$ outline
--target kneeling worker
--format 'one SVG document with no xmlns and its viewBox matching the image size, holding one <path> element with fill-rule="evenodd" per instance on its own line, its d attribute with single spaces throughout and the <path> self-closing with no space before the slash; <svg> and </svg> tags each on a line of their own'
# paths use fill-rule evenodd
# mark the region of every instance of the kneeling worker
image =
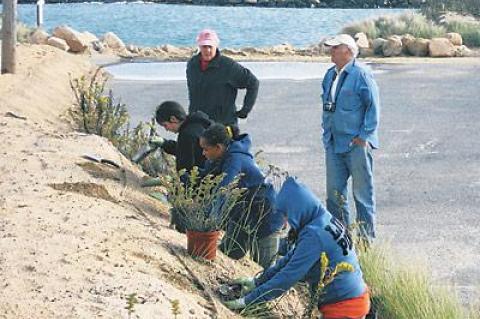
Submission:
<svg viewBox="0 0 480 319">
<path fill-rule="evenodd" d="M 224 303 L 230 309 L 241 309 L 252 304 L 269 301 L 280 296 L 300 280 L 304 280 L 309 284 L 311 293 L 315 291 L 320 279 L 320 258 L 322 253 L 326 253 L 333 268 L 340 263 L 348 263 L 353 267 L 352 271 L 341 272 L 326 286 L 318 301 L 318 307 L 324 319 L 342 318 L 357 319 L 363 319 L 368 314 L 370 306 L 369 295 L 352 241 L 345 227 L 322 206 L 320 202 L 310 190 L 292 178 L 288 178 L 283 185 L 277 197 L 277 209 L 287 216 L 291 229 L 291 233 L 296 234 L 295 245 L 288 253 L 273 266 L 268 269 L 258 278 L 244 278 L 236 279 L 234 283 L 241 284 L 244 297 L 230 301 Z"/>
</svg>

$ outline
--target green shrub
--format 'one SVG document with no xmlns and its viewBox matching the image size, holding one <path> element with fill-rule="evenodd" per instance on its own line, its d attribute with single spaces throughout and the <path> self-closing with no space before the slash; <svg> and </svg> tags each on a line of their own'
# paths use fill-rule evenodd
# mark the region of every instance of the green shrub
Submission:
<svg viewBox="0 0 480 319">
<path fill-rule="evenodd" d="M 448 32 L 456 32 L 462 35 L 463 43 L 468 46 L 480 47 L 480 23 L 470 22 L 454 21 L 450 21 L 446 26 Z"/>
<path fill-rule="evenodd" d="M 105 95 L 105 87 L 107 79 L 100 71 L 100 67 L 91 78 L 82 77 L 71 81 L 71 86 L 74 93 L 80 112 L 73 112 L 74 119 L 80 123 L 85 132 L 105 137 L 126 157 L 131 160 L 134 155 L 147 143 L 155 133 L 154 122 L 150 123 L 140 123 L 132 129 L 130 127 L 130 118 L 125 104 L 115 101 L 111 91 Z M 150 156 L 141 163 L 142 169 L 147 173 L 154 176 L 166 169 L 166 163 L 161 156 Z"/>
<path fill-rule="evenodd" d="M 364 32 L 368 38 L 373 39 L 378 37 L 387 38 L 390 36 L 395 35 L 411 34 L 415 37 L 427 38 L 432 38 L 444 35 L 446 31 L 444 27 L 437 25 L 433 22 L 426 19 L 425 16 L 413 13 L 407 13 L 400 15 L 383 16 L 373 20 L 368 20 L 353 24 L 343 28 L 342 33 L 346 33 L 353 36 L 359 32 Z"/>
<path fill-rule="evenodd" d="M 478 0 L 425 0 L 422 6 L 421 10 L 427 17 L 431 18 L 435 18 L 439 15 L 445 12 L 450 11 L 456 12 L 464 14 L 470 14 L 480 16 L 480 5 Z"/>
<path fill-rule="evenodd" d="M 360 260 L 365 279 L 371 289 L 375 306 L 379 313 L 379 318 L 412 319 L 423 319 L 440 318 L 445 319 L 474 318 L 473 315 L 469 315 L 462 307 L 455 294 L 446 289 L 434 286 L 427 275 L 426 270 L 419 270 L 417 265 L 400 265 L 393 260 L 386 252 L 386 248 L 374 246 L 364 252 L 360 252 Z"/>
</svg>

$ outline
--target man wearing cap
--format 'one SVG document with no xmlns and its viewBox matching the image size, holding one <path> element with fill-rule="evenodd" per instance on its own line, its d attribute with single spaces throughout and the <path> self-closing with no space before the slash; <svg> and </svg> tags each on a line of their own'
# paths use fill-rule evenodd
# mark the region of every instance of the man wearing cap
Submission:
<svg viewBox="0 0 480 319">
<path fill-rule="evenodd" d="M 215 31 L 206 29 L 200 32 L 197 38 L 197 43 L 200 52 L 191 58 L 188 62 L 186 72 L 189 97 L 189 114 L 198 111 L 202 111 L 208 115 L 210 119 L 225 125 L 236 125 L 239 118 L 245 119 L 252 109 L 257 97 L 259 85 L 258 79 L 248 70 L 230 58 L 223 56 L 218 49 L 219 39 Z M 243 100 L 243 105 L 238 111 L 235 104 L 238 89 L 246 89 L 246 94 Z"/>
<path fill-rule="evenodd" d="M 326 159 L 327 210 L 340 220 L 349 225 L 353 223 L 348 206 L 347 181 L 352 176 L 352 183 L 353 197 L 355 201 L 357 222 L 359 223 L 359 231 L 362 238 L 369 243 L 375 236 L 375 200 L 373 180 L 373 164 L 372 149 L 377 149 L 379 145 L 377 132 L 380 108 L 378 87 L 369 69 L 357 61 L 358 48 L 353 38 L 346 34 L 340 34 L 326 41 L 324 45 L 330 48 L 331 60 L 335 65 L 326 72 L 322 85 L 323 91 L 322 97 L 323 107 L 323 141 L 325 149 Z"/>
</svg>

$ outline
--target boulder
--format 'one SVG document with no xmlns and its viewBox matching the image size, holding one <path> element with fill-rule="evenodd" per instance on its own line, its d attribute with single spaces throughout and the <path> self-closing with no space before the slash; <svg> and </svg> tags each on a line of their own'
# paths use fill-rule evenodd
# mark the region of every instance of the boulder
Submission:
<svg viewBox="0 0 480 319">
<path fill-rule="evenodd" d="M 374 56 L 374 50 L 371 48 L 360 48 L 359 53 L 359 57 L 369 57 Z"/>
<path fill-rule="evenodd" d="M 244 47 L 246 48 L 242 48 L 242 52 L 243 51 L 249 54 L 267 55 L 268 53 L 268 51 L 264 49 L 252 47 Z"/>
<path fill-rule="evenodd" d="M 66 41 L 62 39 L 55 37 L 50 37 L 47 42 L 47 44 L 62 50 L 67 51 L 69 50 L 69 47 Z"/>
<path fill-rule="evenodd" d="M 455 48 L 453 44 L 446 38 L 433 38 L 429 43 L 429 55 L 432 57 L 451 57 L 455 56 L 456 49 Z"/>
<path fill-rule="evenodd" d="M 406 34 L 401 37 L 402 45 L 402 49 L 404 54 L 410 54 L 410 52 L 408 50 L 409 45 L 410 45 L 415 41 L 415 37 L 409 34 Z"/>
<path fill-rule="evenodd" d="M 457 46 L 456 49 L 455 56 L 460 57 L 465 57 L 472 56 L 472 52 L 467 46 L 463 45 L 459 46 Z"/>
<path fill-rule="evenodd" d="M 288 44 L 282 44 L 274 46 L 271 49 L 271 53 L 275 55 L 282 55 L 287 53 L 291 53 L 295 51 L 294 47 L 292 45 Z"/>
<path fill-rule="evenodd" d="M 160 47 L 164 52 L 171 54 L 179 54 L 181 53 L 181 49 L 175 46 L 168 44 L 167 44 Z"/>
<path fill-rule="evenodd" d="M 378 39 L 374 39 L 372 43 L 372 46 L 374 54 L 381 55 L 383 55 L 383 45 L 388 41 L 382 38 L 376 38 Z"/>
<path fill-rule="evenodd" d="M 248 54 L 244 51 L 232 49 L 226 48 L 224 49 L 222 49 L 222 54 L 228 55 L 241 56 L 248 56 Z"/>
<path fill-rule="evenodd" d="M 30 36 L 30 43 L 33 44 L 47 44 L 48 42 L 49 34 L 45 31 L 42 29 L 36 29 Z"/>
<path fill-rule="evenodd" d="M 382 47 L 383 55 L 383 56 L 387 57 L 391 57 L 398 56 L 402 53 L 402 42 L 400 37 L 396 36 L 391 36 L 384 42 Z"/>
<path fill-rule="evenodd" d="M 244 0 L 244 4 L 251 5 L 255 5 L 257 4 L 257 0 Z"/>
<path fill-rule="evenodd" d="M 136 54 L 140 53 L 139 52 L 139 48 L 137 46 L 130 44 L 126 46 L 126 49 L 130 52 Z"/>
<path fill-rule="evenodd" d="M 455 46 L 462 46 L 463 42 L 463 40 L 461 34 L 453 32 L 446 34 L 446 38 Z"/>
<path fill-rule="evenodd" d="M 95 41 L 91 43 L 92 47 L 94 50 L 99 52 L 100 53 L 104 53 L 105 51 L 105 45 L 100 41 Z"/>
<path fill-rule="evenodd" d="M 407 50 L 408 54 L 415 56 L 423 57 L 428 56 L 429 52 L 429 44 L 430 40 L 425 39 L 421 38 L 417 38 L 412 42 L 408 42 L 407 45 Z"/>
<path fill-rule="evenodd" d="M 80 33 L 80 38 L 88 44 L 90 45 L 91 43 L 99 41 L 99 39 L 93 34 L 89 32 L 84 32 Z"/>
<path fill-rule="evenodd" d="M 88 47 L 88 43 L 83 40 L 79 32 L 65 25 L 57 26 L 53 31 L 52 36 L 65 40 L 69 47 L 71 52 L 76 52 L 76 53 L 85 51 Z"/>
<path fill-rule="evenodd" d="M 111 32 L 107 32 L 103 37 L 103 42 L 111 49 L 120 51 L 124 49 L 125 48 L 125 44 L 124 43 L 115 33 Z"/>
<path fill-rule="evenodd" d="M 356 42 L 356 43 L 360 50 L 362 49 L 366 49 L 370 47 L 370 45 L 366 34 L 362 32 L 360 32 L 355 34 L 354 38 Z"/>
</svg>

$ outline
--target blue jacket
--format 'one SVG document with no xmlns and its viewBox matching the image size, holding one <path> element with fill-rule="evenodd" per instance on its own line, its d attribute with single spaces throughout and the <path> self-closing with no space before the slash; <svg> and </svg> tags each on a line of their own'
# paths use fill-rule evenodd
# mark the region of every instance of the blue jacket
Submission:
<svg viewBox="0 0 480 319">
<path fill-rule="evenodd" d="M 319 306 L 333 303 L 359 296 L 365 292 L 366 287 L 354 248 L 353 243 L 342 224 L 328 212 L 310 190 L 292 178 L 287 178 L 277 198 L 277 209 L 288 216 L 288 222 L 298 235 L 295 247 L 272 267 L 266 270 L 262 276 L 256 280 L 256 288 L 244 297 L 246 304 L 272 300 L 286 291 L 300 280 L 304 280 L 309 284 L 311 289 L 317 287 L 320 275 L 320 257 L 322 252 L 326 253 L 330 261 L 329 267 L 333 267 L 340 262 L 347 262 L 354 267 L 354 272 L 343 272 L 336 276 L 332 283 L 327 286 L 319 301 Z"/>
<path fill-rule="evenodd" d="M 257 197 L 262 196 L 263 198 L 258 200 L 264 200 L 268 201 L 272 209 L 268 215 L 264 217 L 258 231 L 259 238 L 263 238 L 281 229 L 283 225 L 283 216 L 274 208 L 276 195 L 272 185 L 265 183 L 265 176 L 257 165 L 251 152 L 251 140 L 248 134 L 242 134 L 235 140 L 233 140 L 227 148 L 224 157 L 217 161 L 207 161 L 205 167 L 205 173 L 217 175 L 224 173 L 225 176 L 219 186 L 225 186 L 231 183 L 235 178 L 241 174 L 238 187 L 248 189 L 249 195 Z M 258 191 L 261 186 L 263 191 Z"/>
<path fill-rule="evenodd" d="M 363 65 L 354 59 L 346 65 L 338 81 L 335 101 L 336 105 L 336 112 L 323 112 L 323 143 L 326 148 L 333 139 L 334 153 L 344 153 L 349 151 L 352 147 L 351 142 L 354 137 L 358 137 L 367 142 L 374 148 L 378 148 L 379 146 L 377 130 L 379 122 L 379 116 L 380 108 L 378 87 L 369 70 Z M 323 105 L 331 100 L 329 93 L 334 80 L 334 76 L 336 72 L 334 66 L 327 71 L 322 84 L 323 91 L 322 98 Z"/>
</svg>

